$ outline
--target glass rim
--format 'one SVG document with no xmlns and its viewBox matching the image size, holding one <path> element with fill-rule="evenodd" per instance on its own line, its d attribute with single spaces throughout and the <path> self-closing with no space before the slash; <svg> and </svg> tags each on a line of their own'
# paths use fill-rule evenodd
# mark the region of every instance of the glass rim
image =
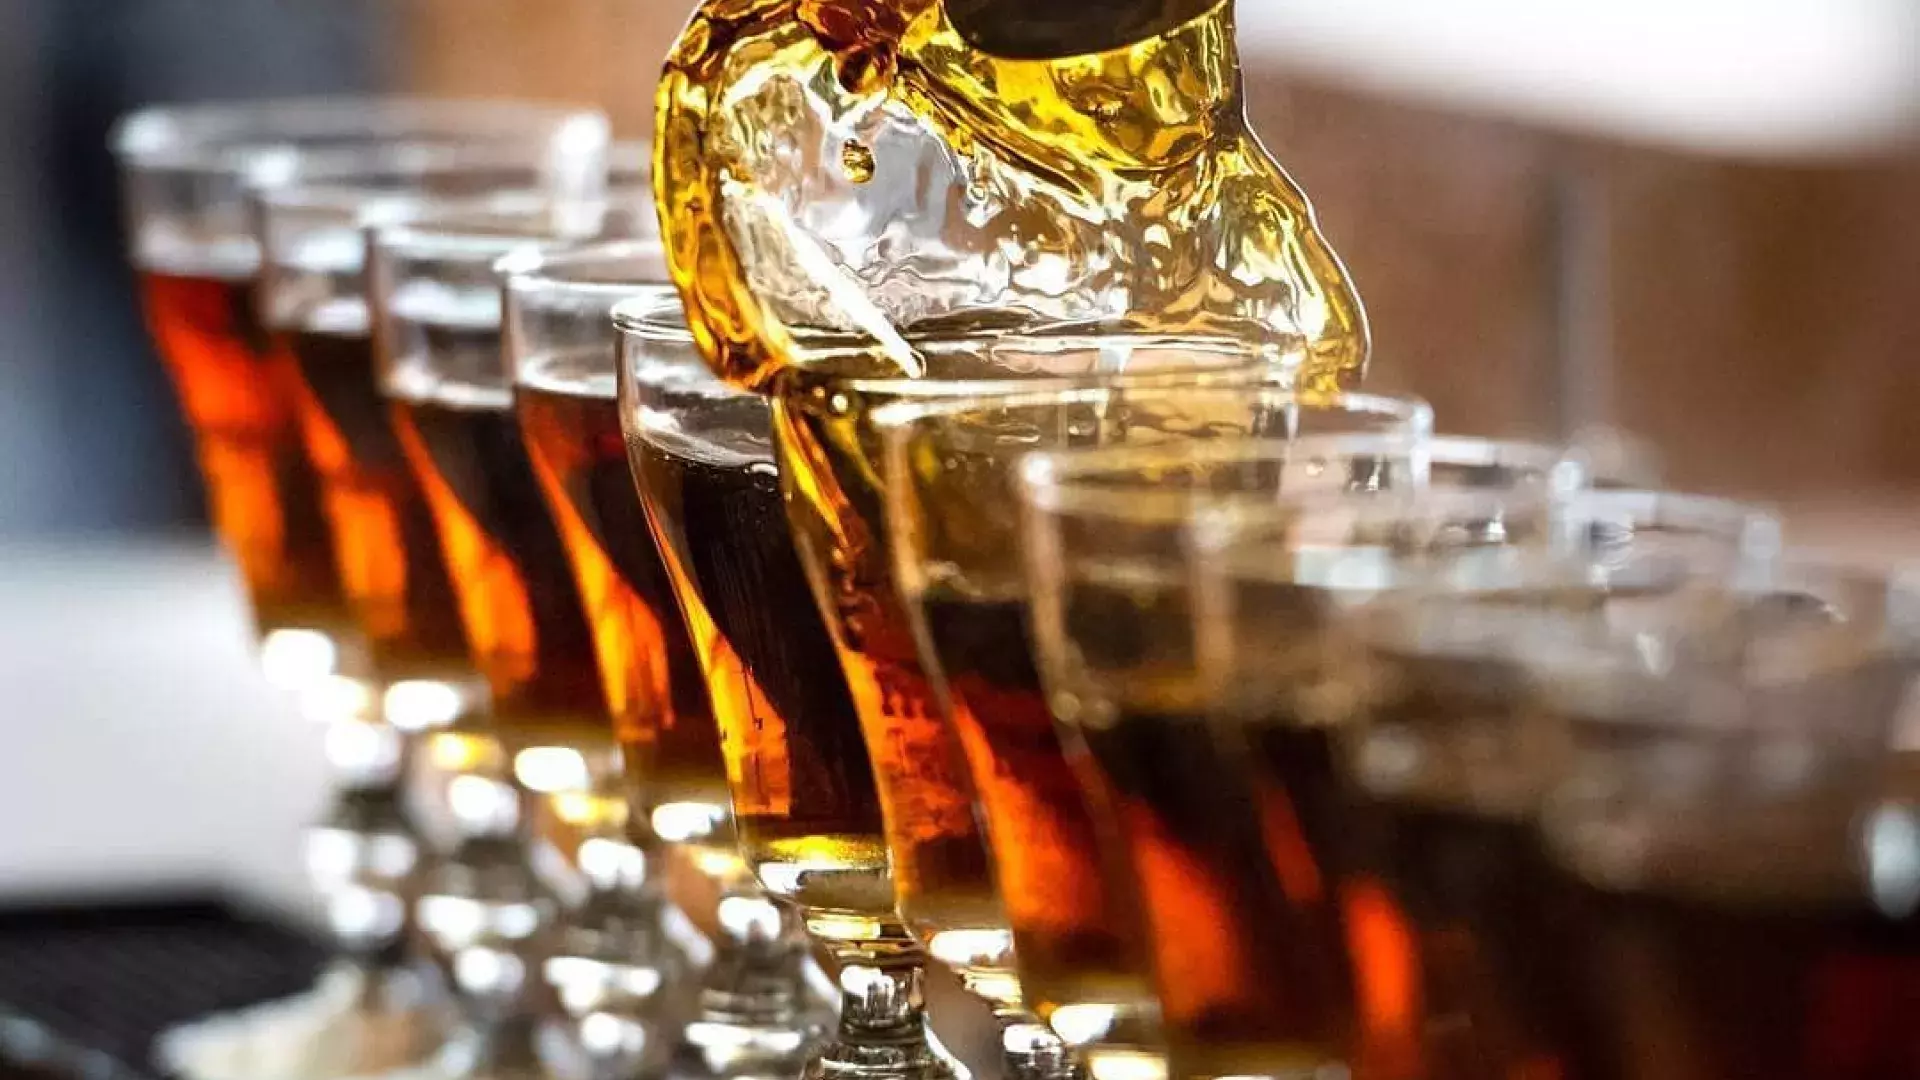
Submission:
<svg viewBox="0 0 1920 1080">
<path fill-rule="evenodd" d="M 1837 660 L 1903 657 L 1911 664 L 1910 676 L 1920 676 L 1920 579 L 1908 571 L 1795 551 L 1773 560 L 1729 566 L 1706 561 L 1667 557 L 1652 566 L 1674 597 L 1715 597 L 1743 613 L 1776 597 L 1797 597 L 1819 603 L 1825 616 L 1802 625 L 1753 623 L 1737 615 L 1728 629 L 1749 633 L 1734 662 L 1675 665 L 1660 652 L 1652 664 L 1641 639 L 1649 625 L 1637 618 L 1629 622 L 1630 634 L 1618 634 L 1605 606 L 1508 607 L 1497 602 L 1504 591 L 1549 588 L 1561 595 L 1613 593 L 1610 581 L 1591 575 L 1592 560 L 1564 553 L 1539 553 L 1521 565 L 1528 576 L 1479 583 L 1439 580 L 1381 592 L 1354 610 L 1377 639 L 1423 639 L 1422 652 L 1509 655 L 1514 644 L 1534 643 L 1516 658 L 1542 675 L 1608 672 L 1622 690 L 1679 678 L 1717 678 L 1757 687 L 1817 678 Z M 1693 642 L 1703 629 L 1674 617 L 1668 631 L 1675 638 Z M 1503 635 L 1486 636 L 1489 625 L 1503 630 Z M 1684 608 L 1699 613 L 1699 599 Z"/>
<path fill-rule="evenodd" d="M 635 290 L 648 287 L 671 288 L 673 283 L 665 271 L 664 242 L 657 238 L 637 238 L 608 241 L 534 243 L 498 257 L 492 269 L 511 295 L 532 297 L 545 295 L 618 296 L 633 294 L 634 299 L 649 298 Z M 602 266 L 625 261 L 641 261 L 652 257 L 663 270 L 659 279 L 618 278 L 605 273 L 591 274 L 580 268 Z"/>
<path fill-rule="evenodd" d="M 1305 362 L 1305 347 L 1296 340 L 1255 339 L 1208 331 L 1173 332 L 1068 324 L 1064 325 L 944 331 L 937 329 L 903 333 L 903 341 L 920 349 L 1002 344 L 1039 343 L 1061 350 L 1095 351 L 1119 341 L 1208 351 L 1235 358 L 1218 366 L 1140 371 L 1116 370 L 974 379 L 844 374 L 829 370 L 828 358 L 871 355 L 879 346 L 871 342 L 850 341 L 810 345 L 805 351 L 813 360 L 792 366 L 774 382 L 894 398 L 898 404 L 954 401 L 967 398 L 1056 393 L 1110 386 L 1118 382 L 1149 384 L 1159 379 L 1236 378 L 1248 385 L 1291 376 Z"/>
<path fill-rule="evenodd" d="M 1074 381 L 1059 385 L 1045 385 L 1029 391 L 983 392 L 971 397 L 953 397 L 935 401 L 906 400 L 891 403 L 872 412 L 868 422 L 894 439 L 920 422 L 985 409 L 1008 410 L 1103 402 L 1115 394 L 1167 397 L 1184 394 L 1253 395 L 1275 400 L 1335 402 L 1351 406 L 1346 412 L 1400 419 L 1406 426 L 1404 435 L 1421 439 L 1430 436 L 1434 410 L 1422 398 L 1351 391 L 1322 392 L 1293 386 L 1284 372 L 1261 378 L 1241 368 L 1115 374 L 1096 382 Z M 1219 442 L 1259 441 L 1253 436 L 1227 436 Z M 1216 440 L 1193 440 L 1195 445 Z M 1055 380 L 1029 380 L 1051 384 Z"/>
<path fill-rule="evenodd" d="M 586 104 L 483 97 L 452 97 L 370 94 L 153 104 L 136 109 L 115 121 L 107 140 L 110 152 L 122 166 L 139 169 L 175 169 L 246 174 L 257 155 L 310 152 L 325 155 L 325 146 L 303 148 L 303 143 L 335 137 L 348 145 L 431 140 L 436 127 L 448 139 L 456 137 L 552 138 L 565 134 L 567 139 L 608 143 L 610 124 L 603 111 Z"/>
<path fill-rule="evenodd" d="M 1150 331 L 1065 325 L 1056 329 L 1043 326 L 1024 329 L 932 330 L 907 334 L 904 339 L 913 344 L 955 347 L 971 343 L 1036 342 L 1089 349 L 1118 341 L 1162 344 L 1169 348 L 1203 346 L 1238 355 L 1242 362 L 1207 368 L 1170 369 L 1140 372 L 1117 371 L 988 379 L 952 379 L 839 375 L 822 370 L 818 361 L 833 355 L 869 355 L 878 345 L 850 340 L 844 345 L 809 347 L 814 362 L 793 365 L 794 379 L 817 385 L 899 398 L 882 409 L 917 402 L 951 402 L 969 398 L 1054 394 L 1078 389 L 1095 390 L 1121 383 L 1144 386 L 1165 379 L 1174 381 L 1216 378 L 1225 384 L 1255 385 L 1296 371 L 1305 351 L 1296 341 L 1258 340 L 1219 333 Z M 653 343 L 684 345 L 697 342 L 682 304 L 622 303 L 612 315 L 622 334 Z M 1284 366 L 1275 363 L 1282 356 L 1293 362 Z"/>
<path fill-rule="evenodd" d="M 1311 434 L 1289 441 L 1251 436 L 1129 447 L 1033 452 L 1019 465 L 1018 486 L 1023 501 L 1038 511 L 1149 524 L 1179 524 L 1213 508 L 1246 514 L 1276 506 L 1272 493 L 1211 494 L 1203 501 L 1186 492 L 1169 492 L 1147 482 L 1117 486 L 1094 483 L 1096 476 L 1114 477 L 1153 468 L 1272 460 L 1301 446 L 1348 448 L 1348 452 L 1391 452 L 1403 445 L 1411 453 L 1416 447 L 1422 463 L 1472 467 L 1515 466 L 1534 469 L 1549 477 L 1550 484 L 1571 488 L 1584 482 L 1584 473 L 1565 449 L 1552 444 L 1435 433 L 1420 430 Z"/>
<path fill-rule="evenodd" d="M 684 311 L 684 300 L 676 285 L 668 294 L 632 298 L 615 305 L 611 313 L 611 320 L 622 339 L 629 337 L 650 343 L 683 346 L 695 344 L 695 339 Z"/>
<path fill-rule="evenodd" d="M 407 214 L 398 220 L 372 220 L 361 226 L 370 250 L 387 259 L 424 262 L 428 261 L 484 267 L 497 276 L 499 264 L 524 252 L 538 252 L 544 248 L 573 246 L 591 239 L 590 235 L 570 234 L 567 221 L 577 211 L 583 213 L 602 205 L 599 200 L 576 201 L 564 197 L 535 199 L 493 207 L 481 202 L 427 218 Z M 508 223 L 509 216 L 525 211 L 524 228 Z M 464 223 L 461 215 L 471 214 Z"/>
<path fill-rule="evenodd" d="M 407 202 L 422 207 L 425 214 L 442 205 L 450 212 L 473 208 L 467 204 L 494 198 L 521 198 L 529 201 L 565 199 L 584 201 L 606 197 L 611 190 L 597 185 L 590 190 L 599 194 L 570 193 L 545 186 L 542 179 L 550 173 L 551 159 L 504 151 L 496 153 L 485 148 L 430 148 L 418 157 L 370 169 L 344 169 L 334 175 L 296 175 L 283 182 L 256 187 L 251 196 L 270 217 L 294 213 L 329 213 L 348 223 L 366 207 L 387 202 Z M 427 181 L 437 177 L 451 177 L 489 169 L 521 169 L 526 174 L 492 188 L 460 193 L 439 192 L 403 183 L 396 184 L 373 182 L 372 177 Z M 406 154 L 413 148 L 393 147 L 397 153 Z"/>
<path fill-rule="evenodd" d="M 1779 523 L 1776 509 L 1767 504 L 1718 495 L 1652 488 L 1588 488 L 1567 493 L 1565 497 L 1570 507 L 1595 506 L 1605 509 L 1623 510 L 1641 518 L 1656 519 L 1663 517 L 1666 511 L 1677 510 L 1696 520 L 1719 518 L 1730 522 L 1743 520 Z"/>
</svg>

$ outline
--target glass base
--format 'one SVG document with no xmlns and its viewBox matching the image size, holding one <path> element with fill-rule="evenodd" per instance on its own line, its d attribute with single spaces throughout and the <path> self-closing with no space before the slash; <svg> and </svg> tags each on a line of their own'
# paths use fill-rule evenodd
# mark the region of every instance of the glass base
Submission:
<svg viewBox="0 0 1920 1080">
<path fill-rule="evenodd" d="M 1034 1019 L 1003 1023 L 1000 1029 L 1001 1054 L 1007 1080 L 1087 1080 L 1087 1072 L 1084 1064 L 1075 1052 L 1050 1028 Z"/>
<path fill-rule="evenodd" d="M 927 1023 L 923 1008 L 921 959 L 916 951 L 897 954 L 879 962 L 866 958 L 842 960 L 836 975 L 840 996 L 840 1017 L 834 1036 L 810 1053 L 801 1071 L 801 1080 L 970 1080 L 970 1071 L 947 1051 Z"/>
<path fill-rule="evenodd" d="M 969 1071 L 943 1049 L 929 1029 L 893 1044 L 866 1039 L 856 1042 L 841 1038 L 825 1044 L 808 1057 L 800 1073 L 801 1080 L 971 1080 Z"/>
<path fill-rule="evenodd" d="M 452 1022 L 429 977 L 416 970 L 402 968 L 370 974 L 344 962 L 325 971 L 312 989 L 299 995 L 192 1022 L 162 1034 L 155 1047 L 155 1060 L 164 1073 L 188 1080 L 327 1080 L 394 1073 L 422 1065 L 441 1045 Z"/>
</svg>

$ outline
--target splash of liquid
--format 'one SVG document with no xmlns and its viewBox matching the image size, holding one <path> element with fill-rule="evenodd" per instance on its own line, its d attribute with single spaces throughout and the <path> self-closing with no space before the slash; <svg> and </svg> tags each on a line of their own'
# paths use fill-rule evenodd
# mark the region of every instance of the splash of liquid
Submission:
<svg viewBox="0 0 1920 1080">
<path fill-rule="evenodd" d="M 1214 332 L 1267 337 L 1304 348 L 1308 377 L 1326 383 L 1356 376 L 1367 361 L 1367 324 L 1352 282 L 1317 227 L 1308 201 L 1246 125 L 1230 0 L 705 0 L 669 56 L 658 93 L 654 181 L 670 266 L 702 350 L 723 378 L 761 388 L 783 367 L 807 362 L 808 342 L 823 337 L 867 339 L 905 375 L 922 370 L 911 339 L 924 330 L 1067 324 L 1156 332 Z"/>
</svg>

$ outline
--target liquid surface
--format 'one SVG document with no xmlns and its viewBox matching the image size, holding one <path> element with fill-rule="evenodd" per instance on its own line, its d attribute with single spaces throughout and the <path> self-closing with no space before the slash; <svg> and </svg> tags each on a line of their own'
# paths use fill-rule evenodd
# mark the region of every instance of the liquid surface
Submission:
<svg viewBox="0 0 1920 1080">
<path fill-rule="evenodd" d="M 728 798 L 718 736 L 703 679 L 664 565 L 652 540 L 629 463 L 606 348 L 576 354 L 562 354 L 523 365 L 514 398 L 535 473 L 543 487 L 573 567 L 626 762 L 646 810 L 673 803 L 682 819 L 692 809 L 705 809 L 713 831 L 676 839 L 727 842 Z"/>
<path fill-rule="evenodd" d="M 816 932 L 852 938 L 875 929 L 898 936 L 893 889 L 875 784 L 853 707 L 794 549 L 767 440 L 767 406 L 756 398 L 696 392 L 682 396 L 634 430 L 627 445 L 654 532 L 700 659 L 721 736 L 743 850 L 768 892 L 808 908 Z"/>
<path fill-rule="evenodd" d="M 295 360 L 300 378 L 299 412 L 308 455 L 320 477 L 342 582 L 384 677 L 394 679 L 450 675 L 470 669 L 469 647 L 428 504 L 407 465 L 392 426 L 389 405 L 379 396 L 371 341 L 363 327 L 338 330 L 300 329 L 282 334 L 283 346 Z"/>
<path fill-rule="evenodd" d="M 149 324 L 190 426 L 216 532 L 241 567 L 259 628 L 334 628 L 347 633 L 353 624 L 341 591 L 318 482 L 302 446 L 295 414 L 300 390 L 291 357 L 275 346 L 257 320 L 251 279 L 143 272 L 141 286 Z"/>
<path fill-rule="evenodd" d="M 396 434 L 431 508 L 475 660 L 492 691 L 494 718 L 509 746 L 592 743 L 613 737 L 591 635 L 560 536 L 545 506 L 507 390 L 404 376 L 389 386 Z"/>
<path fill-rule="evenodd" d="M 1231 1 L 1022 5 L 986 0 L 706 0 L 670 54 L 657 92 L 655 186 L 669 262 L 703 351 L 719 373 L 744 385 L 765 385 L 782 367 L 805 362 L 794 342 L 827 331 L 881 342 L 900 373 L 916 370 L 911 336 L 933 326 L 1074 323 L 1224 332 L 1298 342 L 1308 349 L 1310 375 L 1326 381 L 1358 373 L 1367 356 L 1366 323 L 1350 280 L 1315 225 L 1309 203 L 1245 125 Z"/>
</svg>

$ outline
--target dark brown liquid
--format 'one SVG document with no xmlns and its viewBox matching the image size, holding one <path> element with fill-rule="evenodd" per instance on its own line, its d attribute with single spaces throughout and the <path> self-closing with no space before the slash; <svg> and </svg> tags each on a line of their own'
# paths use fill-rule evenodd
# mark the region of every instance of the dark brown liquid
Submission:
<svg viewBox="0 0 1920 1080">
<path fill-rule="evenodd" d="M 544 487 L 573 566 L 626 761 L 648 807 L 667 801 L 699 801 L 712 807 L 717 822 L 727 819 L 725 770 L 704 680 L 663 564 L 651 536 L 629 464 L 610 370 L 596 382 L 592 373 L 608 359 L 599 354 L 560 359 L 523 374 L 514 396 L 535 473 Z"/>
<path fill-rule="evenodd" d="M 1145 910 L 1164 1020 L 1176 1069 L 1207 1074 L 1313 1067 L 1346 1059 L 1352 1000 L 1338 882 L 1330 878 L 1300 831 L 1301 812 L 1288 792 L 1263 791 L 1257 801 L 1241 766 L 1224 758 L 1207 722 L 1194 714 L 1124 710 L 1110 723 L 1084 729 L 1083 736 L 1109 790 Z M 1306 742 L 1288 754 L 1301 766 L 1324 769 L 1325 753 Z"/>
<path fill-rule="evenodd" d="M 560 537 L 544 503 L 506 390 L 456 387 L 426 396 L 394 399 L 395 430 L 432 510 L 477 666 L 490 683 L 496 719 L 509 745 L 537 745 L 612 738 L 590 631 Z"/>
<path fill-rule="evenodd" d="M 928 630 L 946 679 L 954 723 L 967 758 L 989 837 L 996 876 L 1015 941 L 1026 998 L 1044 1019 L 1060 1004 L 1144 1000 L 1150 991 L 1137 911 L 1122 867 L 1103 864 L 1104 844 L 1082 783 L 1088 763 L 1069 760 L 1045 700 L 1028 638 L 1026 604 L 1016 600 L 988 600 L 937 592 L 921 597 Z"/>
<path fill-rule="evenodd" d="M 1313 727 L 1280 700 L 1259 716 L 1242 710 L 1204 720 L 1197 711 L 1153 706 L 1152 680 L 1124 687 L 1137 706 L 1081 730 L 1117 799 L 1149 918 L 1175 1069 L 1198 1074 L 1260 1073 L 1337 1060 L 1356 1077 L 1425 1080 L 1709 1080 L 1920 1076 L 1920 1035 L 1902 1020 L 1920 999 L 1920 918 L 1881 916 L 1857 883 L 1809 895 L 1800 863 L 1846 863 L 1847 856 L 1784 845 L 1734 889 L 1703 868 L 1756 865 L 1704 848 L 1693 862 L 1665 865 L 1658 890 L 1627 878 L 1610 890 L 1577 876 L 1544 841 L 1538 824 L 1550 763 L 1536 758 L 1534 736 L 1490 743 L 1541 721 L 1537 704 L 1527 705 L 1509 662 L 1401 659 L 1396 695 L 1368 731 L 1390 730 L 1398 755 L 1428 762 L 1390 791 L 1365 789 L 1352 756 L 1362 734 Z M 1124 630 L 1124 601 L 1083 589 L 1072 618 L 1082 639 L 1103 626 L 1093 654 L 1117 672 L 1133 649 L 1145 667 L 1156 637 Z M 1262 612 L 1312 635 L 1316 615 L 1302 588 L 1281 587 L 1262 596 Z M 1287 646 L 1275 623 L 1262 633 L 1278 650 L 1261 664 L 1283 665 Z"/>
<path fill-rule="evenodd" d="M 342 581 L 383 676 L 395 680 L 456 673 L 470 666 L 469 648 L 428 505 L 405 460 L 391 423 L 390 408 L 378 393 L 371 340 L 367 335 L 298 330 L 284 334 L 285 347 L 297 362 L 301 385 L 300 416 L 308 454 L 320 477 Z"/>
<path fill-rule="evenodd" d="M 670 444 L 636 437 L 629 445 L 650 518 L 702 664 L 721 736 L 743 850 L 769 891 L 816 910 L 839 910 L 892 925 L 894 902 L 876 787 L 854 708 L 794 549 L 771 456 L 681 440 Z M 766 428 L 765 404 L 752 398 L 708 402 L 708 409 L 741 409 L 746 430 Z"/>
<path fill-rule="evenodd" d="M 958 739 L 943 718 L 931 680 L 921 661 L 906 604 L 894 582 L 886 532 L 878 439 L 865 416 L 893 396 L 796 382 L 775 399 L 775 430 L 781 470 L 795 479 L 787 514 L 798 551 L 829 601 L 827 627 L 858 712 L 879 788 L 900 910 L 922 939 L 946 930 L 1004 929 L 1005 924 L 974 805 L 975 797 Z"/>
<path fill-rule="evenodd" d="M 215 529 L 242 569 L 259 627 L 350 628 L 353 624 L 343 599 L 316 476 L 304 453 L 296 418 L 298 383 L 290 357 L 275 347 L 256 319 L 251 279 L 147 272 L 140 281 L 150 328 L 174 384 L 193 436 Z"/>
</svg>

